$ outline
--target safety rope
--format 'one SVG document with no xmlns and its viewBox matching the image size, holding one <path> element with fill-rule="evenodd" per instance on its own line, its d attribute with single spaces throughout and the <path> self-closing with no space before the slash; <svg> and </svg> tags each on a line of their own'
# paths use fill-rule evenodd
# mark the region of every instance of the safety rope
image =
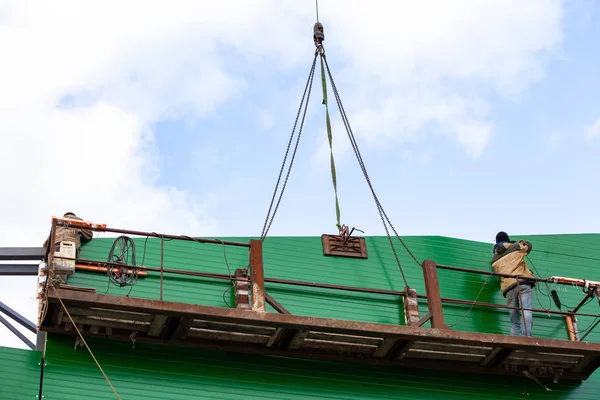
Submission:
<svg viewBox="0 0 600 400">
<path fill-rule="evenodd" d="M 107 382 L 114 393 L 117 399 L 121 400 L 121 398 L 108 377 L 94 355 L 91 349 L 87 343 L 84 338 L 70 314 L 59 294 L 57 289 L 52 286 L 57 297 L 66 314 L 73 325 L 82 342 L 90 354 L 99 369 Z"/>
<path fill-rule="evenodd" d="M 328 139 L 330 150 L 330 164 L 332 180 L 335 197 L 336 223 L 338 230 L 342 231 L 342 226 L 340 220 L 340 210 L 338 197 L 337 184 L 336 172 L 332 142 L 332 132 L 329 112 L 328 103 L 327 87 L 324 63 L 324 51 L 322 45 L 319 52 L 320 54 L 321 75 L 323 95 L 323 104 L 325 105 L 326 117 L 326 126 Z"/>
<path fill-rule="evenodd" d="M 288 143 L 285 154 L 275 187 L 261 234 L 261 240 L 263 242 L 269 231 L 279 206 L 288 181 L 289 177 L 295 158 L 302 133 L 310 97 L 318 53 L 316 51 L 313 60 L 305 88 Z M 294 136 L 296 136 L 296 140 L 288 168 L 277 201 L 275 202 L 287 160 Z M 301 113 L 302 115 L 297 137 L 296 134 L 296 129 Z"/>
</svg>

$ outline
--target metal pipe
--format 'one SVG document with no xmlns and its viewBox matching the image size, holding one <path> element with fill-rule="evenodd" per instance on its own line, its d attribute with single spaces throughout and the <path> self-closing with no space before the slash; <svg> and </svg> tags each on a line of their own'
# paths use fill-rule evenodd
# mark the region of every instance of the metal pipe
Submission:
<svg viewBox="0 0 600 400">
<path fill-rule="evenodd" d="M 571 341 L 576 341 L 575 338 L 573 326 L 573 320 L 572 322 L 573 317 L 570 315 L 566 315 L 565 318 L 566 325 L 568 333 L 569 339 Z"/>
<path fill-rule="evenodd" d="M 479 270 L 459 267 L 440 265 L 438 263 L 437 268 L 456 271 L 473 273 L 485 275 L 489 276 L 490 275 L 501 277 L 512 278 L 518 278 L 531 281 L 542 282 L 552 282 L 551 278 L 544 278 L 530 277 L 519 275 L 504 274 L 500 273 Z M 559 285 L 564 283 L 558 282 Z M 577 286 L 583 286 L 582 284 Z"/>
<path fill-rule="evenodd" d="M 442 298 L 442 302 L 444 303 L 459 304 L 464 305 L 485 307 L 507 309 L 519 309 L 519 307 L 512 307 L 507 305 L 501 304 L 490 303 L 482 302 L 475 302 L 467 300 L 456 299 L 450 298 Z M 563 315 L 570 315 L 573 313 L 559 311 L 547 310 L 535 308 L 525 308 L 525 310 L 535 312 L 548 314 Z M 579 316 L 596 317 L 600 316 L 600 314 L 588 314 L 580 313 Z M 426 295 L 417 295 L 418 298 L 426 299 Z"/>
<path fill-rule="evenodd" d="M 205 243 L 226 245 L 244 247 L 250 247 L 249 243 L 222 240 L 218 239 L 192 238 L 186 235 L 179 235 L 161 234 L 154 232 L 148 232 L 115 228 L 111 228 L 87 223 L 86 228 L 93 231 L 117 233 L 160 238 L 188 241 L 193 241 L 201 243 Z M 71 220 L 58 218 L 54 220 L 57 225 L 65 226 L 69 226 L 73 225 Z"/>
<path fill-rule="evenodd" d="M 399 291 L 380 289 L 365 288 L 359 287 L 329 284 L 313 282 L 300 281 L 265 277 L 264 282 L 283 284 L 339 290 L 389 295 L 404 296 L 405 291 Z M 163 271 L 167 273 L 226 280 L 235 281 L 244 281 L 248 282 L 249 278 L 237 278 L 226 274 L 210 273 L 202 272 L 171 269 L 164 268 Z M 68 260 L 73 260 L 79 263 L 104 267 L 108 266 L 133 268 L 137 268 L 141 270 L 156 272 L 160 272 L 160 268 L 156 268 L 144 266 L 135 266 L 78 258 L 73 258 L 58 256 L 56 258 Z"/>
<path fill-rule="evenodd" d="M 319 288 L 347 291 L 400 296 L 404 296 L 406 292 L 402 291 L 356 287 L 312 282 L 291 280 L 276 278 L 270 278 L 264 277 L 265 282 Z M 226 280 L 233 281 L 244 281 L 248 282 L 249 278 L 238 278 L 223 274 L 181 270 L 169 269 L 164 268 L 164 272 L 167 273 Z M 74 260 L 78 263 L 104 267 L 109 266 L 119 267 L 138 268 L 142 270 L 154 272 L 160 272 L 160 268 L 156 268 L 143 266 L 136 266 L 126 265 L 87 259 L 63 257 L 57 256 L 56 258 L 68 260 Z M 517 307 L 512 307 L 501 304 L 478 302 L 449 298 L 442 298 L 443 303 L 471 305 L 486 307 L 508 309 L 520 309 Z M 568 315 L 571 313 L 558 311 L 531 308 L 525 310 L 530 310 L 534 312 L 561 315 Z M 577 314 L 581 316 L 596 317 L 596 314 Z M 427 295 L 417 295 L 418 298 L 427 300 Z"/>
</svg>

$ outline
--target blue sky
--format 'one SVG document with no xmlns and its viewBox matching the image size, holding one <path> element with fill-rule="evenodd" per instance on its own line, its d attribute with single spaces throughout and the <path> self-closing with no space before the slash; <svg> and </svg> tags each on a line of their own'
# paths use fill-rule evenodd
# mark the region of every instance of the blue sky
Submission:
<svg viewBox="0 0 600 400">
<path fill-rule="evenodd" d="M 586 128 L 600 116 L 597 99 L 600 83 L 597 74 L 598 56 L 591 48 L 600 31 L 596 4 L 592 2 L 571 2 L 562 11 L 559 30 L 562 40 L 545 53 L 534 55 L 540 65 L 536 79 L 520 78 L 524 82 L 516 93 L 505 94 L 486 85 L 479 86 L 477 80 L 445 78 L 447 90 L 480 98 L 486 103 L 488 120 L 493 130 L 490 141 L 476 158 L 467 154 L 453 138 L 437 133 L 443 126 L 432 120 L 418 129 L 414 140 L 390 140 L 373 143 L 358 139 L 377 192 L 393 221 L 404 234 L 440 234 L 489 241 L 500 228 L 520 233 L 550 233 L 596 231 L 598 220 L 593 212 L 597 190 L 592 183 L 598 169 L 596 153 L 600 139 L 586 141 Z M 243 77 L 246 84 L 242 94 L 216 109 L 207 119 L 163 121 L 154 125 L 160 173 L 157 184 L 166 187 L 174 185 L 198 197 L 206 196 L 207 192 L 217 193 L 220 200 L 211 213 L 219 223 L 219 231 L 225 234 L 258 234 L 280 164 L 312 56 L 309 47 L 303 47 L 304 59 L 291 69 L 268 74 L 269 60 L 245 62 L 235 52 L 223 54 L 224 64 Z M 308 120 L 288 189 L 273 229 L 274 234 L 318 234 L 336 228 L 327 153 L 317 152 L 324 139 L 324 109 L 320 103 L 320 83 L 317 76 Z M 384 233 L 354 157 L 347 150 L 337 161 L 342 222 L 365 229 L 370 234 Z M 353 110 L 362 107 L 354 99 L 352 77 L 347 77 L 339 84 L 343 101 L 350 101 L 349 119 L 353 121 Z M 327 54 L 339 82 L 345 66 L 334 46 L 327 43 Z M 338 125 L 333 137 L 336 147 L 349 139 Z M 331 35 L 327 20 L 323 14 L 327 37 Z M 339 120 L 333 104 L 334 121 Z M 269 115 L 266 123 L 262 112 Z"/>
<path fill-rule="evenodd" d="M 259 235 L 312 59 L 313 1 L 252 1 L 182 2 L 105 2 L 92 5 L 67 1 L 27 8 L 17 1 L 0 5 L 0 51 L 11 56 L 0 67 L 0 136 L 0 178 L 11 193 L 0 200 L 0 239 L 3 246 L 30 246 L 42 244 L 52 216 L 73 210 L 85 218 L 118 227 L 196 235 Z M 327 56 L 368 170 L 382 204 L 401 235 L 443 235 L 491 242 L 499 229 L 516 234 L 598 232 L 599 218 L 597 211 L 600 134 L 599 68 L 600 6 L 592 0 L 544 1 L 373 2 L 320 0 L 320 15 L 325 28 Z M 335 231 L 335 213 L 318 68 L 298 157 L 270 235 L 316 235 Z M 376 236 L 385 232 L 332 103 L 333 134 L 342 222 Z M 2 281 L 0 291 L 8 294 L 7 303 L 34 319 L 33 285 L 28 281 Z"/>
</svg>

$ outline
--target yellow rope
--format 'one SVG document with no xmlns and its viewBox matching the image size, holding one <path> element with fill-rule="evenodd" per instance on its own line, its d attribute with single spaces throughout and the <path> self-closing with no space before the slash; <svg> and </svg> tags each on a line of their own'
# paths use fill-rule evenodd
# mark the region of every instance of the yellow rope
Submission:
<svg viewBox="0 0 600 400">
<path fill-rule="evenodd" d="M 117 399 L 121 400 L 121 398 L 112 384 L 108 377 L 95 357 L 92 351 L 85 340 L 83 336 L 79 330 L 76 324 L 73 320 L 71 316 L 56 289 L 54 286 L 51 286 L 55 293 L 64 310 L 71 322 L 75 328 L 80 338 L 101 372 L 114 393 Z"/>
</svg>

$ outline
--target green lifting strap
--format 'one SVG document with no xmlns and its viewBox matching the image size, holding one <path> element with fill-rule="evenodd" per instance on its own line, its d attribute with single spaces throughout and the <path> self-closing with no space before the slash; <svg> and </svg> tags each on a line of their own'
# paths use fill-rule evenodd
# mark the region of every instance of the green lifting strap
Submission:
<svg viewBox="0 0 600 400">
<path fill-rule="evenodd" d="M 340 210 L 337 189 L 337 185 L 336 172 L 333 152 L 332 141 L 332 132 L 328 107 L 327 87 L 325 70 L 323 60 L 324 56 L 322 52 L 320 55 L 321 73 L 322 84 L 323 94 L 323 104 L 325 105 L 326 113 L 326 125 L 328 138 L 330 149 L 330 158 L 331 172 L 333 185 L 335 196 L 335 201 L 337 224 L 338 229 L 341 230 L 340 215 Z"/>
</svg>

